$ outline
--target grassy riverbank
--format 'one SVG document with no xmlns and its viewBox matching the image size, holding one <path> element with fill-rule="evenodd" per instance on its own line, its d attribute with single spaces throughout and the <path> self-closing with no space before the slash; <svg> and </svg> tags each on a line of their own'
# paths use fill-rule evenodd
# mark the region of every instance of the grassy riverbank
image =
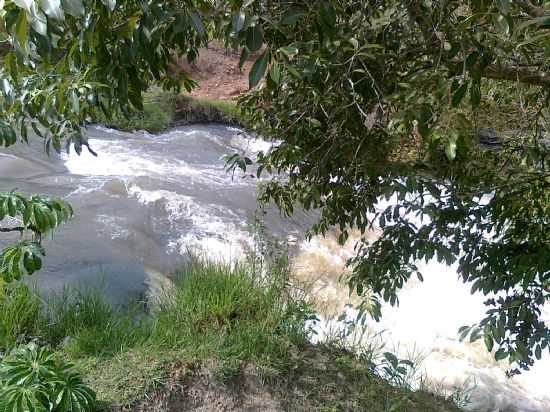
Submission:
<svg viewBox="0 0 550 412">
<path fill-rule="evenodd" d="M 108 304 L 100 292 L 67 290 L 44 301 L 22 284 L 9 286 L 0 300 L 0 345 L 4 351 L 26 340 L 33 340 L 56 351 L 57 355 L 74 363 L 97 395 L 101 410 L 151 411 L 178 410 L 185 405 L 186 410 L 218 410 L 216 405 L 223 405 L 233 411 L 249 408 L 273 411 L 286 410 L 357 411 L 458 411 L 452 403 L 424 392 L 412 392 L 404 379 L 408 363 L 397 360 L 392 366 L 393 358 L 370 352 L 354 354 L 333 343 L 310 344 L 313 309 L 288 288 L 288 267 L 283 260 L 272 267 L 268 274 L 260 276 L 246 264 L 232 267 L 195 258 L 175 275 L 173 286 L 165 291 L 157 305 L 141 303 L 115 308 Z M 393 375 L 380 374 L 381 367 L 393 369 Z"/>
<path fill-rule="evenodd" d="M 99 112 L 94 120 L 95 121 L 108 127 L 124 131 L 145 130 L 151 133 L 160 133 L 173 127 L 199 123 L 224 123 L 239 126 L 246 126 L 246 121 L 240 114 L 236 103 L 232 101 L 226 101 L 195 97 L 184 95 L 177 95 L 159 90 L 148 92 L 144 97 L 143 111 L 134 111 L 127 117 L 119 113 L 109 118 Z"/>
</svg>

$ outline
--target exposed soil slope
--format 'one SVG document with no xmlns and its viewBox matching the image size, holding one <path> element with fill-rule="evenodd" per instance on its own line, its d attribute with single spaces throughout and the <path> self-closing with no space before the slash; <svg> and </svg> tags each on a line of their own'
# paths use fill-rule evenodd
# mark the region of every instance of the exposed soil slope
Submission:
<svg viewBox="0 0 550 412">
<path fill-rule="evenodd" d="M 238 51 L 225 49 L 222 44 L 215 42 L 211 42 L 208 47 L 200 50 L 198 59 L 191 66 L 183 58 L 180 63 L 181 67 L 198 83 L 198 87 L 189 94 L 193 97 L 215 100 L 233 100 L 248 90 L 248 74 L 255 59 L 254 55 L 249 58 L 240 70 L 239 63 L 240 56 Z"/>
</svg>

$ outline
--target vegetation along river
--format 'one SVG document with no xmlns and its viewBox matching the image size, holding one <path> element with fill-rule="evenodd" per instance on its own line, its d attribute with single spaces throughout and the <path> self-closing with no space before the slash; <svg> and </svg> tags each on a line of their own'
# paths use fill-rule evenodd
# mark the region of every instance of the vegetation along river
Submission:
<svg viewBox="0 0 550 412">
<path fill-rule="evenodd" d="M 65 285 L 100 283 L 113 301 L 122 303 L 130 296 L 148 293 L 163 283 L 166 275 L 181 264 L 190 248 L 203 250 L 209 257 L 227 260 L 239 259 L 254 244 L 250 226 L 256 214 L 257 180 L 230 175 L 225 170 L 222 156 L 239 150 L 253 157 L 258 151 L 269 150 L 270 144 L 247 136 L 237 129 L 218 125 L 181 127 L 156 137 L 143 132 L 125 133 L 98 127 L 88 129 L 89 144 L 99 154 L 96 158 L 89 153 L 46 156 L 41 145 L 18 145 L 0 152 L 0 190 L 16 189 L 25 193 L 45 193 L 66 198 L 75 210 L 75 218 L 46 241 L 47 256 L 42 271 L 34 279 L 42 290 L 59 290 Z M 384 308 L 382 322 L 369 326 L 370 336 L 380 332 L 381 340 L 402 356 L 421 353 L 425 359 L 422 365 L 431 384 L 449 392 L 459 387 L 471 390 L 470 409 L 488 411 L 550 411 L 550 359 L 543 359 L 530 371 L 509 381 L 504 374 L 507 365 L 496 363 L 481 342 L 470 344 L 457 341 L 457 329 L 462 325 L 474 322 L 484 313 L 483 296 L 470 295 L 470 287 L 459 282 L 454 268 L 430 261 L 423 269 L 425 282 L 410 281 L 400 293 L 400 308 Z M 281 239 L 290 239 L 294 279 L 316 294 L 321 321 L 316 326 L 318 338 L 343 325 L 331 319 L 343 311 L 345 303 L 354 301 L 346 287 L 338 283 L 347 259 L 353 253 L 354 236 L 342 248 L 331 235 L 305 242 L 304 234 L 314 220 L 313 216 L 299 213 L 290 218 L 282 218 L 275 209 L 268 209 L 263 219 L 269 232 Z"/>
</svg>

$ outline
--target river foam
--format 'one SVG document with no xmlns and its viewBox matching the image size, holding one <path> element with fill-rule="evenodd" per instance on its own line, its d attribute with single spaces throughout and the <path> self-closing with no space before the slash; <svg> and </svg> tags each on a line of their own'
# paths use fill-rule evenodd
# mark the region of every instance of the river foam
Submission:
<svg viewBox="0 0 550 412">
<path fill-rule="evenodd" d="M 422 367 L 429 387 L 437 388 L 439 392 L 450 394 L 458 388 L 472 386 L 471 401 L 467 410 L 489 412 L 550 412 L 549 382 L 550 378 L 550 356 L 546 356 L 529 371 L 510 379 L 505 374 L 508 363 L 495 361 L 492 355 L 488 353 L 482 341 L 471 343 L 458 341 L 458 327 L 478 321 L 485 315 L 484 297 L 479 294 L 470 294 L 470 287 L 459 279 L 455 267 L 438 263 L 435 259 L 420 266 L 424 283 L 415 278 L 406 283 L 399 293 L 400 306 L 383 305 L 381 321 L 377 323 L 373 320 L 367 323 L 367 332 L 362 343 L 357 341 L 357 334 L 350 337 L 355 347 L 367 346 L 376 335 L 381 334 L 387 349 L 396 350 L 398 357 L 407 358 L 413 354 L 423 356 Z M 355 244 L 360 238 L 356 232 L 343 247 L 338 245 L 337 236 L 331 233 L 327 238 L 314 237 L 311 242 L 304 241 L 300 246 L 300 251 L 293 261 L 297 275 L 296 280 L 301 284 L 313 283 L 322 292 L 315 300 L 321 312 L 321 321 L 316 325 L 317 339 L 323 339 L 345 328 L 345 323 L 337 318 L 342 309 L 347 315 L 347 320 L 353 320 L 358 313 L 353 309 L 345 308 L 346 304 L 356 305 L 359 301 L 339 279 L 347 270 L 345 263 L 353 254 Z M 550 322 L 550 307 L 545 317 Z"/>
<path fill-rule="evenodd" d="M 58 163 L 42 154 L 41 146 L 28 155 L 28 147 L 20 153 L 10 148 L 1 158 L 9 178 L 0 178 L 0 189 L 11 190 L 14 186 L 27 193 L 49 193 L 65 197 L 72 203 L 76 213 L 75 219 L 56 233 L 53 240 L 46 240 L 48 254 L 38 280 L 44 288 L 60 288 L 71 282 L 96 279 L 98 271 L 104 273 L 108 292 L 121 299 L 140 287 L 153 289 L 164 281 L 163 275 L 177 267 L 190 247 L 201 250 L 211 256 L 228 261 L 243 256 L 253 243 L 248 227 L 256 212 L 256 182 L 226 173 L 222 156 L 238 152 L 254 158 L 258 152 L 269 150 L 272 144 L 242 134 L 240 130 L 221 126 L 194 126 L 181 128 L 158 136 L 141 133 L 124 133 L 99 127 L 88 130 L 89 143 L 99 156 L 95 157 L 85 150 L 80 157 L 74 153 L 62 156 Z M 458 341 L 456 332 L 459 326 L 480 320 L 484 313 L 483 298 L 469 293 L 469 287 L 458 280 L 456 268 L 430 262 L 423 269 L 425 283 L 412 280 L 400 291 L 400 307 L 384 307 L 382 322 L 367 324 L 374 334 L 382 331 L 389 349 L 395 347 L 404 358 L 411 350 L 420 350 L 428 356 L 423 365 L 432 382 L 448 392 L 476 378 L 476 389 L 472 395 L 471 411 L 550 412 L 549 388 L 550 366 L 547 356 L 529 372 L 510 380 L 505 378 L 506 364 L 496 363 L 481 343 L 469 344 Z M 337 244 L 336 234 L 306 242 L 302 236 L 311 223 L 310 217 L 298 214 L 285 220 L 274 211 L 265 216 L 267 228 L 280 238 L 295 237 L 297 244 L 293 259 L 293 280 L 308 289 L 314 298 L 323 321 L 316 326 L 320 339 L 325 332 L 343 326 L 335 320 L 347 303 L 358 304 L 359 300 L 349 293 L 347 286 L 340 281 L 347 259 L 353 256 L 354 235 L 343 248 Z"/>
</svg>

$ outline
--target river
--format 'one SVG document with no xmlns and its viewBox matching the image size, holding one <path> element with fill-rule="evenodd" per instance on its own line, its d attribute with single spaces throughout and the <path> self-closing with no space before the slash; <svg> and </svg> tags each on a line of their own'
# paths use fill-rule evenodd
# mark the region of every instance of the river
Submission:
<svg viewBox="0 0 550 412">
<path fill-rule="evenodd" d="M 189 248 L 205 251 L 209 256 L 228 261 L 242 257 L 253 244 L 250 226 L 256 213 L 257 181 L 228 174 L 224 169 L 223 155 L 239 151 L 253 157 L 258 151 L 270 149 L 268 143 L 248 137 L 235 128 L 217 125 L 180 127 L 162 135 L 153 136 L 143 132 L 127 133 L 96 127 L 88 128 L 89 143 L 98 154 L 96 158 L 89 153 L 46 156 L 40 144 L 18 145 L 0 151 L 0 190 L 17 190 L 27 194 L 40 193 L 64 197 L 71 203 L 76 213 L 74 219 L 45 240 L 47 253 L 42 271 L 34 278 L 42 291 L 57 290 L 68 284 L 102 284 L 113 302 L 124 302 L 129 296 L 147 294 L 165 281 L 167 275 L 184 262 Z M 370 326 L 374 334 L 383 331 L 384 340 L 403 356 L 413 350 L 422 352 L 426 357 L 423 364 L 428 379 L 442 390 L 451 391 L 455 387 L 475 382 L 469 409 L 479 411 L 550 412 L 550 361 L 547 356 L 529 372 L 510 380 L 505 378 L 506 365 L 496 363 L 480 343 L 470 344 L 458 342 L 456 332 L 459 326 L 479 320 L 484 312 L 482 296 L 470 296 L 469 287 L 459 282 L 454 268 L 431 262 L 424 266 L 425 283 L 411 280 L 400 293 L 400 308 L 384 308 L 382 322 Z M 276 210 L 268 209 L 263 219 L 268 230 L 279 238 L 293 240 L 293 276 L 297 283 L 308 285 L 316 295 L 322 322 L 317 326 L 320 336 L 335 325 L 329 318 L 344 309 L 344 304 L 352 301 L 346 287 L 337 282 L 344 269 L 344 263 L 353 252 L 353 238 L 342 248 L 332 236 L 305 241 L 304 234 L 315 217 L 300 212 L 291 218 L 282 218 Z"/>
</svg>

